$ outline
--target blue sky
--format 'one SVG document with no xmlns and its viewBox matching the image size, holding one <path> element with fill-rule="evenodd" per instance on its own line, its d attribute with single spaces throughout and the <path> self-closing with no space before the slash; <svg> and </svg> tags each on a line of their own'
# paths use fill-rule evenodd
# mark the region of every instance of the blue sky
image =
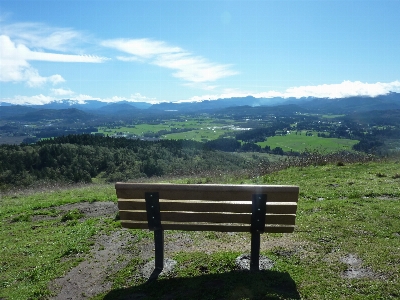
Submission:
<svg viewBox="0 0 400 300">
<path fill-rule="evenodd" d="M 167 1 L 71 0 L 67 1 L 55 0 L 40 1 L 2 0 L 0 4 L 0 101 L 15 103 L 46 103 L 53 100 L 68 99 L 82 100 L 93 99 L 110 102 L 121 100 L 155 102 L 194 101 L 252 95 L 256 97 L 302 97 L 309 96 L 334 98 L 358 95 L 374 96 L 391 92 L 400 92 L 400 0 L 331 1 L 327 0 L 311 1 L 250 1 Z"/>
</svg>

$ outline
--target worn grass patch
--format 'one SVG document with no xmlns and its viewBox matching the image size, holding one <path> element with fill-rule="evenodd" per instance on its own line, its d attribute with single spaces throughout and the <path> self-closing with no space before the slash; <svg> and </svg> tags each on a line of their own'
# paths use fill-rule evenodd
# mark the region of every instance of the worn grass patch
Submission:
<svg viewBox="0 0 400 300">
<path fill-rule="evenodd" d="M 42 191 L 38 192 L 30 191 L 26 193 L 22 191 L 0 197 L 0 255 L 1 259 L 0 268 L 0 298 L 11 299 L 40 299 L 51 295 L 47 285 L 51 280 L 61 275 L 67 270 L 78 263 L 82 259 L 82 255 L 88 252 L 92 244 L 91 238 L 103 229 L 97 218 L 90 218 L 82 221 L 78 220 L 83 215 L 77 210 L 72 210 L 57 218 L 55 207 L 67 203 L 75 203 L 83 201 L 92 201 L 117 200 L 110 185 L 108 186 L 86 186 L 53 191 Z M 52 216 L 51 220 L 44 220 L 34 221 L 36 215 Z"/>
</svg>

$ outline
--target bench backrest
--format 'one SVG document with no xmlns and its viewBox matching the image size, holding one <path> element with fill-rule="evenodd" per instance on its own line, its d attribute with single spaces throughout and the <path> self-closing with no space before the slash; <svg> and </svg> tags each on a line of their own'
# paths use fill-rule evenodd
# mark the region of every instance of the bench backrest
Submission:
<svg viewBox="0 0 400 300">
<path fill-rule="evenodd" d="M 118 199 L 119 216 L 123 227 L 141 229 L 149 229 L 148 220 L 150 206 L 146 206 L 145 199 L 156 195 L 159 199 L 159 206 L 162 229 L 169 230 L 212 231 L 239 232 L 250 232 L 252 219 L 252 200 L 254 195 L 263 196 L 266 202 L 265 225 L 263 232 L 288 233 L 293 232 L 295 224 L 299 187 L 295 186 L 267 185 L 227 185 L 205 184 L 153 184 L 131 183 L 116 183 L 115 187 Z"/>
</svg>

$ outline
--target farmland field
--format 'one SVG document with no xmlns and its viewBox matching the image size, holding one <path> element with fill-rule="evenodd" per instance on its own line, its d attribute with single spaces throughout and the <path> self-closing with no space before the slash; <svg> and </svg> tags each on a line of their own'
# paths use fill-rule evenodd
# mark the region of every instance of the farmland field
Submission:
<svg viewBox="0 0 400 300">
<path fill-rule="evenodd" d="M 244 127 L 255 127 L 244 123 L 228 119 L 221 120 L 213 118 L 203 117 L 198 118 L 182 117 L 177 119 L 166 120 L 155 123 L 120 126 L 98 127 L 99 133 L 112 136 L 116 135 L 121 136 L 126 136 L 134 138 L 152 138 L 178 140 L 182 139 L 203 142 L 214 140 L 223 137 L 230 137 L 234 138 L 235 134 L 242 130 L 251 128 L 241 128 Z M 306 150 L 317 150 L 321 152 L 328 152 L 344 150 L 351 150 L 353 146 L 359 141 L 342 138 L 326 138 L 318 137 L 318 132 L 302 130 L 304 131 L 292 132 L 283 136 L 279 135 L 271 137 L 268 137 L 266 141 L 256 143 L 263 148 L 268 145 L 271 149 L 280 147 L 286 152 L 293 151 L 298 152 L 302 152 Z"/>
<path fill-rule="evenodd" d="M 270 146 L 272 149 L 276 147 L 281 147 L 285 152 L 290 151 L 302 152 L 308 149 L 317 149 L 323 152 L 329 152 L 343 150 L 351 150 L 352 146 L 358 142 L 357 140 L 344 139 L 334 138 L 323 138 L 317 136 L 317 132 L 313 132 L 313 136 L 306 136 L 306 131 L 302 131 L 301 134 L 297 134 L 297 135 L 293 132 L 284 136 L 279 136 L 269 137 L 266 141 L 258 143 L 261 147 Z"/>
<path fill-rule="evenodd" d="M 201 128 L 185 132 L 173 133 L 164 135 L 163 138 L 170 139 L 176 139 L 174 140 L 183 139 L 199 141 L 207 141 L 216 139 L 226 132 L 232 132 L 232 129 L 227 128 L 223 128 L 220 126 L 215 126 L 215 125 L 211 127 L 201 127 Z"/>
<path fill-rule="evenodd" d="M 98 132 L 107 135 L 119 134 L 141 136 L 148 136 L 155 135 L 161 131 L 166 131 L 161 134 L 159 138 L 170 139 L 185 139 L 199 141 L 203 141 L 216 139 L 221 135 L 228 132 L 236 132 L 235 128 L 232 120 L 218 120 L 211 118 L 187 118 L 189 119 L 171 120 L 165 121 L 158 124 L 139 124 L 130 126 L 116 127 L 99 127 Z"/>
</svg>

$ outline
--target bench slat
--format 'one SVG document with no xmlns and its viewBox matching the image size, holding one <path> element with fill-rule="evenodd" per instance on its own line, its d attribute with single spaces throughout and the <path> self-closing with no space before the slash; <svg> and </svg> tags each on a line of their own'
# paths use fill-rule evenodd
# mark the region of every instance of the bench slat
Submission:
<svg viewBox="0 0 400 300">
<path fill-rule="evenodd" d="M 160 199 L 160 211 L 181 211 L 204 212 L 226 212 L 247 213 L 251 213 L 252 201 L 238 201 L 234 202 L 230 201 L 220 201 L 220 202 L 196 200 L 170 200 Z M 297 202 L 267 202 L 266 209 L 266 213 L 281 214 L 296 214 L 297 208 Z M 146 204 L 144 199 L 118 199 L 118 206 L 119 210 L 146 210 Z"/>
<path fill-rule="evenodd" d="M 160 198 L 174 200 L 203 200 L 226 201 L 235 201 L 233 200 L 246 201 L 251 200 L 252 194 L 268 194 L 267 200 L 273 202 L 297 202 L 298 199 L 299 187 L 295 186 L 281 186 L 273 185 L 269 186 L 263 185 L 226 185 L 204 184 L 200 185 L 184 184 L 143 184 L 117 183 L 115 185 L 118 198 L 129 199 L 143 199 L 145 192 L 159 192 Z"/>
<path fill-rule="evenodd" d="M 162 225 L 165 221 L 180 222 L 200 222 L 223 223 L 238 223 L 251 224 L 251 214 L 239 213 L 215 213 L 193 212 L 171 212 L 169 211 L 165 212 L 161 211 L 161 221 Z M 294 225 L 296 215 L 275 215 L 266 215 L 266 224 L 273 224 Z M 147 221 L 147 211 L 126 211 L 120 210 L 119 216 L 121 220 L 128 220 Z"/>
<path fill-rule="evenodd" d="M 208 231 L 231 232 L 251 232 L 251 225 L 232 225 L 210 224 L 204 224 L 182 223 L 178 224 L 174 223 L 170 223 L 166 222 L 162 226 L 164 230 L 172 230 L 195 231 Z M 294 226 L 266 226 L 264 233 L 292 233 L 294 230 Z M 121 225 L 125 228 L 136 229 L 148 229 L 148 225 L 147 222 L 131 221 L 121 221 Z"/>
</svg>

